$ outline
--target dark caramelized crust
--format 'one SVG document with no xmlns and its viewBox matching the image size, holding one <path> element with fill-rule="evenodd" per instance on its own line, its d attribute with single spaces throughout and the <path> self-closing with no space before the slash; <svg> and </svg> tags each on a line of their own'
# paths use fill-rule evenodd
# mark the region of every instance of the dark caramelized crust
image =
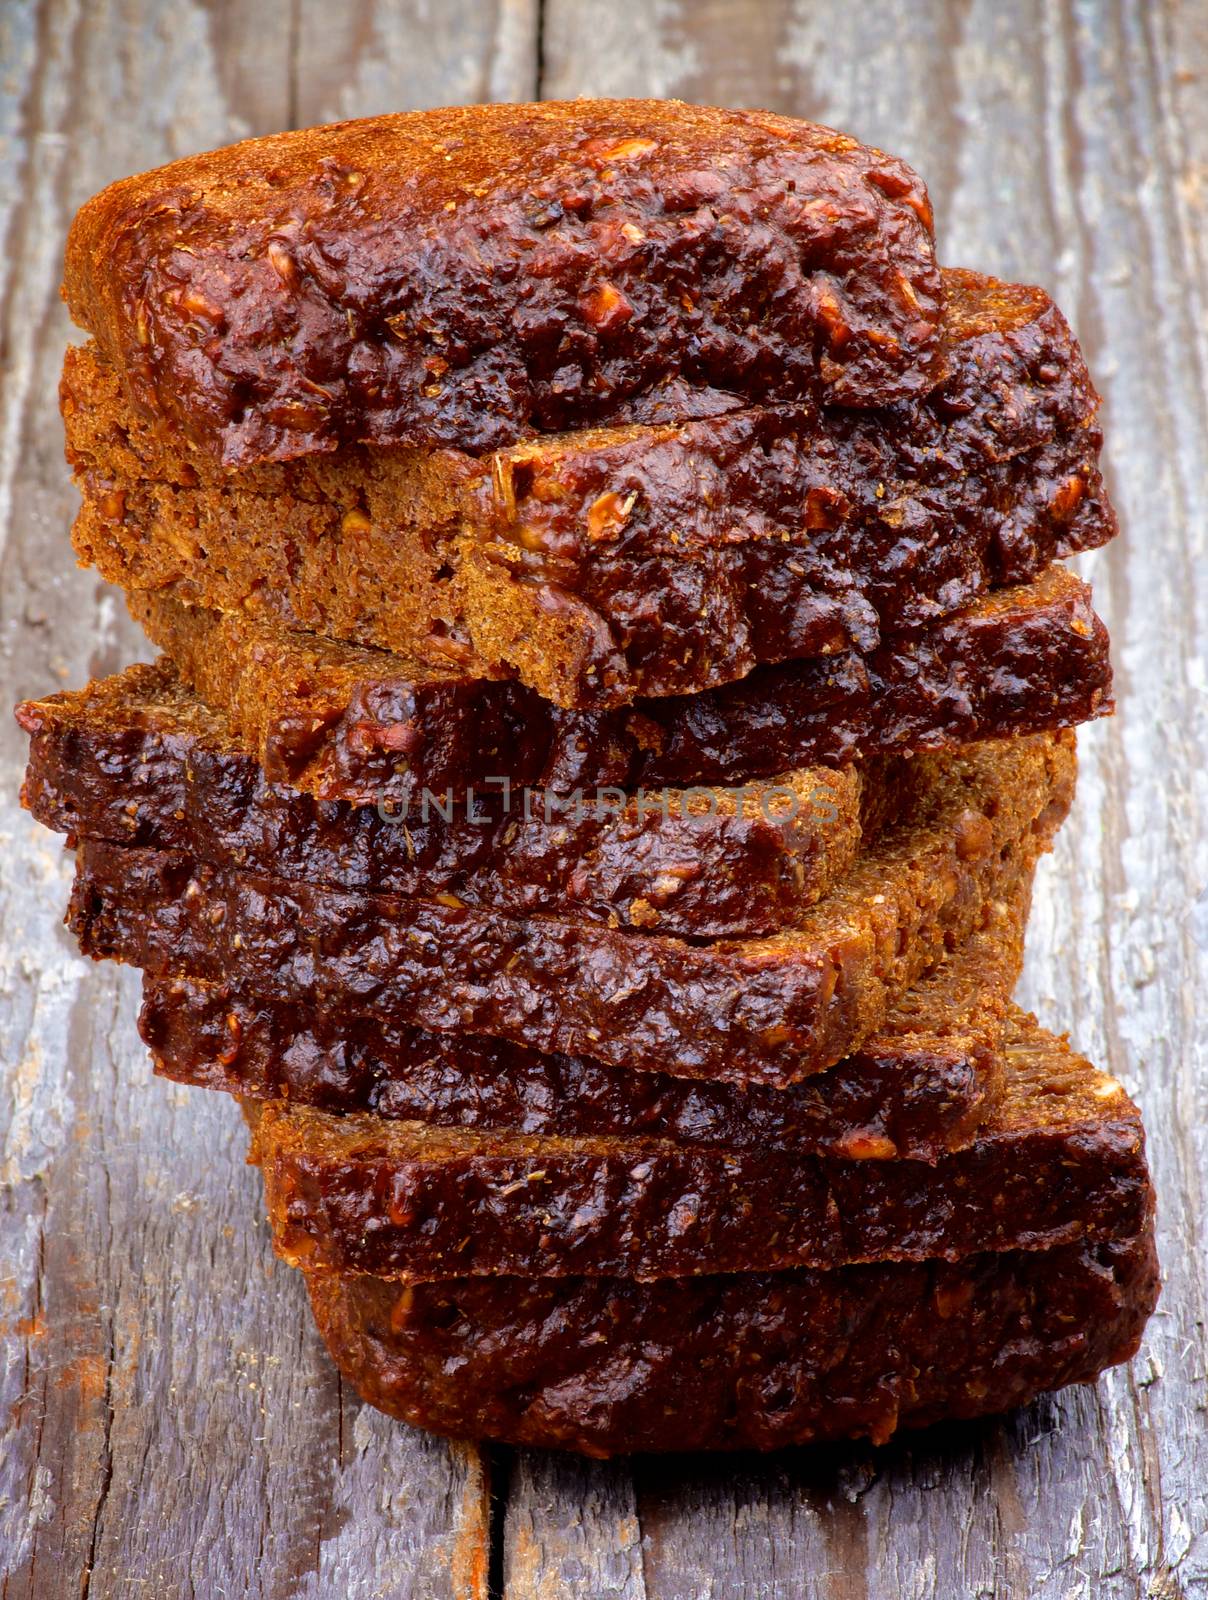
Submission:
<svg viewBox="0 0 1208 1600">
<path fill-rule="evenodd" d="M 178 1082 L 227 1091 L 246 1100 L 280 1099 L 337 1113 L 358 1112 L 439 1126 L 541 1135 L 600 1136 L 658 1135 L 684 1144 L 750 1151 L 772 1148 L 804 1154 L 828 1153 L 853 1160 L 932 1159 L 965 1145 L 998 1099 L 1004 1075 L 1003 1018 L 1021 967 L 1029 884 L 1022 884 L 1010 900 L 990 906 L 986 927 L 971 935 L 939 969 L 899 1000 L 879 1030 L 857 1053 L 802 1084 L 787 1088 L 709 1083 L 596 1062 L 584 1056 L 544 1055 L 520 1045 L 466 1034 L 438 1034 L 385 1020 L 370 1010 L 338 1020 L 321 1004 L 274 1004 L 232 979 L 218 984 L 186 976 L 145 979 L 139 1025 L 158 1072 Z"/>
<path fill-rule="evenodd" d="M 181 971 L 219 983 L 235 971 L 267 998 L 322 1003 L 342 1022 L 371 1006 L 381 1016 L 443 1032 L 478 1032 L 552 1052 L 584 1054 L 609 1064 L 692 1077 L 785 1085 L 835 1064 L 876 1030 L 900 995 L 985 921 L 989 902 L 1009 896 L 1069 810 L 1076 766 L 1069 734 L 977 746 L 967 753 L 923 758 L 913 807 L 858 860 L 841 885 L 787 930 L 759 939 L 697 943 L 554 917 L 511 918 L 475 908 L 341 891 L 201 863 L 182 855 L 81 840 L 69 922 L 86 954 L 128 961 L 157 976 Z"/>
<path fill-rule="evenodd" d="M 275 1248 L 289 1264 L 418 1280 L 481 1274 L 552 1276 L 597 1273 L 642 1279 L 805 1266 L 827 1269 L 860 1261 L 951 1259 L 986 1250 L 1042 1249 L 1079 1240 L 1128 1236 L 1143 1229 L 1153 1206 L 1140 1115 L 1122 1088 L 1023 1014 L 1015 1014 L 1005 1035 L 1006 1073 L 1003 1095 L 968 1147 L 933 1164 L 908 1160 L 868 1161 L 812 1157 L 776 1148 L 701 1147 L 653 1137 L 566 1137 L 471 1131 L 359 1114 L 340 1116 L 279 1100 L 255 1107 L 252 1159 L 262 1167 Z"/>
<path fill-rule="evenodd" d="M 684 694 L 741 677 L 755 665 L 853 648 L 868 653 L 889 636 L 919 630 L 995 586 L 1033 580 L 1052 560 L 1105 542 L 1116 529 L 1098 469 L 1097 398 L 1068 325 L 1044 292 L 962 272 L 946 272 L 945 379 L 926 396 L 871 413 L 803 406 L 746 410 L 711 419 L 546 436 L 476 459 L 457 451 L 348 447 L 337 454 L 228 472 L 139 416 L 95 347 L 68 351 L 61 392 L 69 456 L 85 499 L 73 533 L 78 556 L 127 589 L 166 590 L 176 599 L 488 674 L 503 668 L 560 705 L 597 708 L 646 695 Z"/>
<path fill-rule="evenodd" d="M 919 635 L 863 656 L 853 653 L 759 669 L 741 682 L 697 695 L 642 701 L 630 710 L 596 714 L 562 712 L 517 683 L 483 682 L 449 665 L 443 668 L 216 613 L 183 608 L 158 595 L 135 595 L 130 608 L 200 696 L 223 711 L 270 778 L 327 799 L 398 803 L 503 778 L 564 793 L 579 786 L 736 784 L 797 768 L 845 764 L 856 757 L 928 749 L 1067 726 L 1111 709 L 1107 632 L 1091 608 L 1088 587 L 1059 566 L 1030 586 L 995 592 Z"/>
<path fill-rule="evenodd" d="M 628 1278 L 476 1278 L 408 1285 L 385 1279 L 308 1271 L 307 1282 L 318 1327 L 344 1377 L 369 1404 L 434 1432 L 606 1456 L 638 1451 L 763 1450 L 854 1436 L 884 1443 L 896 1430 L 1004 1411 L 1068 1383 L 1085 1382 L 1134 1354 L 1160 1291 L 1152 1225 L 1102 1243 L 1078 1242 L 1048 1250 L 969 1256 L 958 1262 L 882 1263 L 833 1270 L 711 1276 L 638 1283 Z"/>
<path fill-rule="evenodd" d="M 913 792 L 910 762 L 883 764 L 866 780 L 855 770 L 811 769 L 742 787 L 591 794 L 579 804 L 542 792 L 506 794 L 494 785 L 462 802 L 418 801 L 405 812 L 320 801 L 266 780 L 256 760 L 233 737 L 227 723 L 162 667 L 136 666 L 113 678 L 18 707 L 18 720 L 32 738 L 22 800 L 43 824 L 64 833 L 187 853 L 206 861 L 351 889 L 429 897 L 515 912 L 572 912 L 618 925 L 713 938 L 767 933 L 794 921 L 844 875 L 861 847 Z"/>
<path fill-rule="evenodd" d="M 931 387 L 942 298 L 925 187 L 908 166 L 831 130 L 773 115 L 637 100 L 477 106 L 385 116 L 260 138 L 114 183 L 81 208 L 68 238 L 63 292 L 71 312 L 121 372 L 136 403 L 232 466 L 294 457 L 352 442 L 492 448 L 533 432 L 587 426 L 639 401 L 687 416 L 746 400 L 818 398 L 856 405 L 884 403 Z"/>
</svg>

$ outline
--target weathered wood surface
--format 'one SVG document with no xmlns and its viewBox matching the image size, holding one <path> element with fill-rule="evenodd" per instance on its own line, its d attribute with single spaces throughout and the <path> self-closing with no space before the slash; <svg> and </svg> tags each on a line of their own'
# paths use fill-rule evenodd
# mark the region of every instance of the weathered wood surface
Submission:
<svg viewBox="0 0 1208 1600">
<path fill-rule="evenodd" d="M 1197 1014 L 1208 990 L 1208 756 L 1203 641 L 1208 638 L 1208 13 L 1190 0 L 1064 3 L 759 0 L 393 0 L 389 3 L 8 0 L 0 10 L 0 702 L 117 667 L 140 650 L 135 631 L 105 586 L 71 568 L 54 383 L 68 327 L 55 290 L 63 232 L 74 206 L 108 178 L 246 133 L 405 105 L 532 95 L 643 93 L 771 106 L 837 123 L 916 161 L 931 183 L 944 259 L 1047 284 L 1073 317 L 1108 402 L 1109 466 L 1127 537 L 1086 563 L 1115 639 L 1122 715 L 1084 734 L 1080 804 L 1042 881 L 1030 940 L 1028 999 L 1126 1081 L 1143 1102 L 1160 1196 L 1165 1299 L 1134 1368 L 998 1423 L 939 1431 L 877 1451 L 861 1446 L 774 1458 L 597 1465 L 518 1452 L 457 1450 L 386 1422 L 343 1394 L 312 1334 L 299 1285 L 271 1262 L 233 1108 L 152 1081 L 134 1031 L 135 981 L 77 960 L 58 922 L 68 877 L 60 854 L 13 804 L 23 743 L 0 716 L 0 1061 L 6 1074 L 0 1202 L 0 1599 L 256 1596 L 269 1600 L 505 1594 L 515 1600 L 617 1595 L 629 1600 L 832 1600 L 964 1596 L 1173 1600 L 1208 1595 L 1208 1455 L 1205 1030 Z"/>
<path fill-rule="evenodd" d="M 4 381 L 0 465 L 0 647 L 3 651 L 0 729 L 0 896 L 6 936 L 0 961 L 0 1055 L 7 1075 L 0 1233 L 0 1430 L 0 1594 L 7 1600 L 261 1596 L 266 1600 L 476 1597 L 486 1594 L 489 1504 L 483 1457 L 392 1425 L 345 1395 L 315 1336 L 296 1275 L 272 1265 L 236 1107 L 153 1082 L 135 1033 L 135 977 L 79 961 L 59 924 L 69 875 L 62 853 L 15 806 L 23 744 L 6 710 L 17 696 L 113 669 L 145 649 L 116 596 L 73 567 L 65 532 L 73 509 L 56 413 L 57 371 L 70 330 L 56 290 L 64 230 L 76 206 L 110 178 L 240 136 L 392 104 L 531 95 L 535 84 L 536 13 L 530 4 L 443 0 L 419 26 L 409 7 L 266 4 L 55 3 L 7 5 L 0 15 L 4 140 L 0 203 Z"/>
</svg>

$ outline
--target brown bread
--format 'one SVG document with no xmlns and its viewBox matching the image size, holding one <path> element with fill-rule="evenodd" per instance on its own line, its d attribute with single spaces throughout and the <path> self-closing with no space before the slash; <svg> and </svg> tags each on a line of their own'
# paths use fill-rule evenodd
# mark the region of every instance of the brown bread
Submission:
<svg viewBox="0 0 1208 1600">
<path fill-rule="evenodd" d="M 878 1263 L 831 1270 L 709 1276 L 638 1283 L 626 1277 L 478 1278 L 406 1285 L 370 1276 L 306 1273 L 316 1323 L 345 1379 L 369 1404 L 437 1433 L 608 1456 L 638 1451 L 763 1450 L 855 1436 L 883 1443 L 899 1429 L 1008 1410 L 1062 1385 L 1085 1382 L 1134 1354 L 1160 1289 L 1151 1223 L 1130 1238 L 965 1257 L 958 1262 Z"/>
<path fill-rule="evenodd" d="M 640 401 L 669 415 L 701 415 L 746 400 L 818 398 L 868 406 L 920 392 L 932 384 L 942 300 L 927 192 L 910 167 L 834 131 L 764 112 L 736 112 L 646 99 L 483 106 L 382 116 L 252 140 L 114 183 L 80 209 L 67 238 L 64 293 L 73 318 L 94 335 L 139 405 L 232 466 L 332 449 L 343 442 L 493 448 L 533 432 L 588 426 Z"/>
<path fill-rule="evenodd" d="M 832 1069 L 790 1088 L 708 1083 L 595 1062 L 585 1056 L 543 1055 L 522 1045 L 465 1034 L 438 1034 L 386 1020 L 369 1010 L 338 1019 L 323 1004 L 274 1004 L 232 977 L 219 984 L 185 976 L 145 977 L 139 1027 L 159 1072 L 177 1082 L 226 1091 L 247 1100 L 269 1100 L 457 1128 L 577 1136 L 658 1135 L 682 1143 L 756 1152 L 768 1148 L 856 1160 L 934 1159 L 967 1144 L 998 1100 L 1005 1073 L 1002 1035 L 1008 1000 L 1019 975 L 1030 884 L 1023 883 L 1011 899 L 991 906 L 986 927 L 971 935 L 931 976 L 900 998 L 874 1037 Z"/>
<path fill-rule="evenodd" d="M 1059 1244 L 1130 1236 L 1143 1228 L 1153 1204 L 1139 1113 L 1120 1086 L 1022 1013 L 1014 1014 L 1003 1039 L 1007 1067 L 1002 1098 L 965 1149 L 929 1162 L 825 1159 L 772 1147 L 730 1149 L 641 1136 L 560 1137 L 449 1128 L 359 1114 L 341 1116 L 279 1100 L 253 1107 L 253 1159 L 262 1169 L 275 1248 L 290 1265 L 418 1280 L 486 1274 L 541 1276 L 604 1274 L 644 1279 L 798 1267 L 832 1268 L 861 1261 L 951 1259 L 987 1250 L 1046 1249 Z"/>
<path fill-rule="evenodd" d="M 1072 799 L 1076 761 L 1071 734 L 982 745 L 964 753 L 921 758 L 916 804 L 795 927 L 760 939 L 695 943 L 552 917 L 511 918 L 470 907 L 334 890 L 197 862 L 188 856 L 81 840 L 69 921 L 86 954 L 129 961 L 158 976 L 180 971 L 218 982 L 237 972 L 267 998 L 322 1003 L 342 1020 L 370 1006 L 381 1016 L 443 1032 L 467 1031 L 512 1040 L 548 1053 L 585 1054 L 611 1065 L 736 1082 L 793 1083 L 844 1058 L 877 1029 L 897 999 L 985 921 L 991 902 L 1007 897 L 1051 839 Z"/>
<path fill-rule="evenodd" d="M 648 695 L 684 694 L 739 678 L 758 664 L 849 649 L 868 651 L 972 602 L 983 589 L 1033 580 L 1052 560 L 1107 541 L 1116 527 L 1098 469 L 1097 397 L 1067 324 L 1044 292 L 952 271 L 946 274 L 945 379 L 926 396 L 880 411 L 757 408 L 699 421 L 545 436 L 489 455 L 351 446 L 336 454 L 227 472 L 133 409 L 115 372 L 92 346 L 67 352 L 61 392 L 69 458 L 85 498 L 73 534 L 78 557 L 127 589 L 163 591 L 186 603 L 238 613 L 487 675 L 504 669 L 560 705 L 594 709 Z"/>
<path fill-rule="evenodd" d="M 511 912 L 570 912 L 618 925 L 709 938 L 757 935 L 790 924 L 842 878 L 860 849 L 911 796 L 913 767 L 907 762 L 877 763 L 874 773 L 812 769 L 736 788 L 608 793 L 576 805 L 542 792 L 504 796 L 496 786 L 456 804 L 416 802 L 404 811 L 325 802 L 269 781 L 220 713 L 210 709 L 163 666 L 137 666 L 81 690 L 21 704 L 16 717 L 32 739 L 22 801 L 46 826 L 63 833 L 188 853 L 206 861 L 351 889 L 444 899 Z"/>
<path fill-rule="evenodd" d="M 223 713 L 271 778 L 324 798 L 371 804 L 420 800 L 424 787 L 439 795 L 502 780 L 564 793 L 606 785 L 654 787 L 734 784 L 804 768 L 1068 726 L 1111 709 L 1107 632 L 1092 610 L 1087 586 L 1058 566 L 1031 585 L 993 593 L 918 636 L 863 657 L 853 653 L 759 669 L 737 684 L 687 697 L 645 700 L 627 711 L 596 714 L 562 712 L 515 682 L 484 682 L 450 666 L 443 669 L 239 618 L 182 607 L 159 595 L 134 595 L 131 610 L 200 696 Z"/>
</svg>

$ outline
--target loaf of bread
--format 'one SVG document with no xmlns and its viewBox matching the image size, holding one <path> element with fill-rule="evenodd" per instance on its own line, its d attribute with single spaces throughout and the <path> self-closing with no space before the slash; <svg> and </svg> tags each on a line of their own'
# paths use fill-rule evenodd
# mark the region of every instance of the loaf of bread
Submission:
<svg viewBox="0 0 1208 1600">
<path fill-rule="evenodd" d="M 270 779 L 326 799 L 372 805 L 422 802 L 423 792 L 458 795 L 507 782 L 565 793 L 607 785 L 659 787 L 739 784 L 798 768 L 849 765 L 855 758 L 925 750 L 1069 726 L 1112 709 L 1108 635 L 1091 607 L 1089 587 L 1059 566 L 1031 585 L 994 592 L 923 633 L 864 656 L 854 652 L 759 669 L 741 682 L 691 696 L 644 700 L 628 710 L 596 714 L 564 712 L 514 682 L 494 682 L 238 617 L 186 608 L 157 595 L 132 596 L 131 609 L 198 695 L 223 712 Z"/>
<path fill-rule="evenodd" d="M 293 458 L 348 442 L 494 448 L 532 433 L 591 425 L 640 400 L 668 415 L 700 415 L 744 401 L 815 399 L 869 406 L 920 392 L 934 381 L 942 300 L 927 192 L 911 168 L 838 132 L 763 112 L 733 112 L 660 100 L 476 106 L 384 116 L 252 140 L 114 183 L 80 209 L 68 237 L 63 291 L 73 318 L 93 335 L 139 407 L 232 466 Z"/>
<path fill-rule="evenodd" d="M 898 825 L 889 827 L 838 886 L 789 929 L 756 940 L 692 942 L 566 918 L 511 917 L 465 906 L 342 891 L 199 862 L 184 854 L 80 840 L 69 922 L 86 954 L 124 960 L 158 976 L 180 971 L 218 982 L 236 970 L 267 997 L 291 1004 L 318 996 L 341 1023 L 370 1006 L 381 1016 L 443 1032 L 466 1030 L 529 1045 L 540 1051 L 587 1055 L 611 1065 L 740 1083 L 789 1084 L 835 1064 L 874 1033 L 899 997 L 984 920 L 989 902 L 1007 897 L 1050 840 L 1072 801 L 1075 767 L 1072 735 L 976 745 L 966 753 L 925 758 L 914 804 Z"/>
<path fill-rule="evenodd" d="M 1045 293 L 962 272 L 945 273 L 944 376 L 926 395 L 873 411 L 799 406 L 750 408 L 703 420 L 545 435 L 478 458 L 459 451 L 348 446 L 337 453 L 228 471 L 139 413 L 96 346 L 68 352 L 61 389 L 68 453 L 84 498 L 73 536 L 79 558 L 127 589 L 161 591 L 185 603 L 243 614 L 487 676 L 506 671 L 561 705 L 593 710 L 650 695 L 686 694 L 740 677 L 759 664 L 854 649 L 865 653 L 967 605 L 988 588 L 1034 580 L 1052 560 L 1104 543 L 1116 529 L 1098 468 L 1097 397 L 1069 327 Z"/>
<path fill-rule="evenodd" d="M 412 112 L 255 139 L 113 184 L 83 207 L 69 233 L 63 295 L 87 342 L 67 353 L 60 390 L 69 459 L 83 498 L 72 536 L 79 560 L 120 585 L 161 659 L 17 708 L 31 744 L 22 802 L 76 852 L 68 925 L 84 953 L 142 969 L 141 1031 L 160 1077 L 236 1097 L 251 1128 L 275 1251 L 304 1274 L 318 1327 L 346 1381 L 373 1406 L 440 1433 L 587 1452 L 774 1448 L 988 1414 L 1129 1359 L 1158 1294 L 1153 1197 L 1139 1112 L 1123 1088 L 1013 1003 L 1036 867 L 1073 802 L 1076 725 L 1112 708 L 1107 633 L 1063 558 L 1104 545 L 1117 528 L 1100 470 L 1099 399 L 1072 331 L 1044 291 L 937 265 L 927 191 L 909 166 L 833 130 L 765 113 L 620 99 Z"/>
<path fill-rule="evenodd" d="M 386 1019 L 369 1009 L 337 1019 L 321 1001 L 278 1004 L 233 976 L 219 983 L 184 975 L 145 976 L 139 1026 L 159 1072 L 176 1082 L 226 1091 L 245 1100 L 282 1100 L 338 1113 L 361 1112 L 444 1127 L 582 1137 L 652 1134 L 688 1145 L 835 1155 L 851 1160 L 928 1159 L 964 1147 L 998 1101 L 1005 1072 L 1002 1039 L 1007 1003 L 1020 973 L 1030 882 L 1025 877 L 1007 900 L 991 902 L 985 920 L 934 972 L 897 1001 L 877 1032 L 854 1054 L 801 1084 L 785 1088 L 706 1082 L 599 1063 L 586 1056 L 544 1055 L 526 1046 L 464 1033 L 436 1033 Z"/>
</svg>

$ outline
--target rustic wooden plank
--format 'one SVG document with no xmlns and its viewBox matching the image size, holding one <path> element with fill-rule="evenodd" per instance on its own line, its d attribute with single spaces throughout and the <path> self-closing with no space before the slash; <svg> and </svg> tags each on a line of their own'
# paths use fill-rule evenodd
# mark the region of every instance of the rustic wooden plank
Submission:
<svg viewBox="0 0 1208 1600">
<path fill-rule="evenodd" d="M 1205 1322 L 1208 1317 L 1208 1252 L 1205 1247 L 1206 1041 L 1195 1015 L 1208 975 L 1208 947 L 1196 935 L 1196 909 L 1208 884 L 1202 643 L 1208 612 L 1204 528 L 1208 497 L 1201 450 L 1208 424 L 1208 276 L 1186 241 L 1203 233 L 1203 207 L 1186 180 L 1208 155 L 1203 116 L 1186 134 L 1172 103 L 1181 75 L 1208 67 L 1201 16 L 1198 55 L 1178 26 L 1181 7 L 1115 7 L 1105 16 L 1086 10 L 1053 37 L 1055 95 L 1068 129 L 1063 205 L 1073 220 L 1070 267 L 1076 313 L 1107 399 L 1109 465 L 1126 538 L 1095 562 L 1099 600 L 1114 635 L 1122 716 L 1086 741 L 1080 831 L 1069 839 L 1033 943 L 1032 991 L 1050 1014 L 1053 968 L 1063 975 L 1059 1009 L 1137 1095 L 1144 1109 L 1160 1203 L 1160 1241 L 1167 1288 L 1140 1362 L 1102 1387 L 1105 1473 L 1088 1505 L 1112 1495 L 1138 1581 L 1157 1593 L 1199 1593 L 1208 1585 L 1208 1455 L 1205 1450 Z M 1068 878 L 1077 898 L 1059 893 Z"/>
<path fill-rule="evenodd" d="M 504 1595 L 516 1597 L 607 1596 L 623 1600 L 645 1600 L 641 1538 L 633 1478 L 627 1463 L 593 1463 L 543 1452 L 517 1451 L 508 1479 L 502 1577 Z"/>
<path fill-rule="evenodd" d="M 567 1466 L 554 1458 L 514 1470 L 507 1519 L 509 1597 L 575 1595 L 584 1501 L 609 1508 L 591 1527 L 591 1547 L 602 1552 L 609 1521 L 636 1509 L 649 1600 L 956 1595 L 1174 1597 L 1208 1592 L 1205 1191 L 1208 1064 L 1197 1012 L 1208 980 L 1208 830 L 1204 826 L 1208 758 L 1203 655 L 1208 585 L 1204 554 L 1208 261 L 1208 21 L 1202 8 L 1129 0 L 1069 7 L 1054 0 L 915 6 L 904 0 L 844 4 L 622 3 L 601 11 L 578 0 L 549 0 L 544 51 L 544 93 L 671 94 L 719 103 L 760 104 L 836 124 L 916 161 L 931 185 L 943 258 L 1047 285 L 1073 318 L 1107 399 L 1108 465 L 1127 533 L 1117 546 L 1084 562 L 1115 638 L 1122 716 L 1084 733 L 1080 803 L 1039 886 L 1024 996 L 1052 1026 L 1067 1027 L 1142 1099 L 1159 1193 L 1166 1293 L 1139 1360 L 1094 1388 L 1049 1398 L 1009 1419 L 894 1442 L 755 1460 L 637 1463 L 630 1488 L 618 1467 Z"/>
<path fill-rule="evenodd" d="M 452 104 L 532 99 L 536 92 L 538 43 L 538 0 L 370 0 L 358 5 L 333 5 L 327 0 L 302 0 L 295 63 L 294 126 L 407 109 Z"/>
<path fill-rule="evenodd" d="M 4 1600 L 251 1595 L 267 1600 L 484 1597 L 487 1584 L 490 1490 L 482 1455 L 390 1423 L 344 1391 L 314 1332 L 299 1280 L 273 1263 L 235 1107 L 154 1081 L 134 1029 L 136 976 L 80 961 L 60 924 L 70 873 L 64 853 L 15 806 L 24 744 L 5 710 L 0 718 L 0 1061 L 5 1079 L 0 1115 L 0 1593 Z M 115 593 L 73 567 L 66 531 L 75 505 L 64 466 L 55 388 L 62 350 L 72 333 L 56 293 L 63 237 L 74 207 L 109 179 L 199 148 L 288 125 L 295 108 L 317 116 L 311 13 L 284 0 L 247 5 L 145 0 L 21 0 L 0 15 L 0 356 L 0 704 L 115 669 L 147 650 Z M 424 95 L 417 76 L 402 87 L 422 98 L 456 98 L 465 92 L 532 93 L 535 27 L 526 5 L 460 4 L 444 20 L 464 29 L 459 67 L 429 57 Z M 376 64 L 387 66 L 372 92 L 386 97 L 391 63 L 423 62 L 432 31 L 426 11 L 398 4 L 363 7 Z M 321 91 L 340 99 L 348 63 L 335 63 Z"/>
</svg>

